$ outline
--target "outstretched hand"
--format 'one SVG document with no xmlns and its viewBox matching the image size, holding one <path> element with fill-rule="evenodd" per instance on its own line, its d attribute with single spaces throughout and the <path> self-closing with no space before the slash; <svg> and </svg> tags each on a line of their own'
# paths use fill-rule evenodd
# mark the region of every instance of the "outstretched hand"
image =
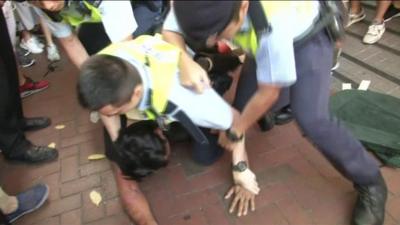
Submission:
<svg viewBox="0 0 400 225">
<path fill-rule="evenodd" d="M 254 211 L 255 211 L 255 195 L 239 185 L 233 185 L 229 190 L 225 196 L 225 199 L 230 199 L 232 196 L 232 203 L 231 201 L 229 212 L 234 213 L 237 209 L 237 215 L 238 217 L 243 216 L 241 215 L 246 216 L 249 210 Z"/>
</svg>

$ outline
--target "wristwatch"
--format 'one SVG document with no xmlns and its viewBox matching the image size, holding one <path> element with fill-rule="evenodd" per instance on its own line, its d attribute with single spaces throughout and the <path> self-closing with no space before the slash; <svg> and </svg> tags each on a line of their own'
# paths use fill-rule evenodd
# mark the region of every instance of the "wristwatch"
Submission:
<svg viewBox="0 0 400 225">
<path fill-rule="evenodd" d="M 233 171 L 240 172 L 241 172 L 245 171 L 248 167 L 247 168 L 247 163 L 244 161 L 239 161 L 238 163 L 232 166 Z"/>
<path fill-rule="evenodd" d="M 229 130 L 228 128 L 225 132 L 228 139 L 233 142 L 237 142 L 241 141 L 244 137 L 244 134 L 240 135 L 240 136 L 229 128 Z"/>
</svg>

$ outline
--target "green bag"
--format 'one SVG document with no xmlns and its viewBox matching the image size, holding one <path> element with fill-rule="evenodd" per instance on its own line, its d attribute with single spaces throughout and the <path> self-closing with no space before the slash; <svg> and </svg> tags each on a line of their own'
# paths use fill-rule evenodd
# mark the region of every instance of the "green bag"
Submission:
<svg viewBox="0 0 400 225">
<path fill-rule="evenodd" d="M 371 91 L 351 90 L 345 90 L 337 93 L 330 98 L 330 109 L 332 114 L 342 121 L 363 144 L 369 150 L 375 154 L 384 164 L 395 167 L 400 167 L 400 99 L 387 95 Z"/>
</svg>

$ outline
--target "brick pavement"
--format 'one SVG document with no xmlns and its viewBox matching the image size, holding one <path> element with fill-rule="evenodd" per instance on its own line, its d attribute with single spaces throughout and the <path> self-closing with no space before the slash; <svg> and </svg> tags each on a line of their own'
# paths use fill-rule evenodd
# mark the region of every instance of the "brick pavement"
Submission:
<svg viewBox="0 0 400 225">
<path fill-rule="evenodd" d="M 356 195 L 351 184 L 340 176 L 314 148 L 300 134 L 294 122 L 284 126 L 277 127 L 268 133 L 261 133 L 254 129 L 249 133 L 248 142 L 249 155 L 253 168 L 257 174 L 262 190 L 256 201 L 257 210 L 246 217 L 238 218 L 227 212 L 228 202 L 222 198 L 231 183 L 229 176 L 229 156 L 225 156 L 215 164 L 206 168 L 194 164 L 189 157 L 187 144 L 175 145 L 170 165 L 147 179 L 141 184 L 161 225 L 234 225 L 243 224 L 306 225 L 310 224 L 331 225 L 348 225 Z M 47 77 L 52 86 L 47 90 L 23 100 L 26 116 L 45 115 L 51 117 L 53 124 L 50 128 L 27 134 L 34 143 L 46 145 L 55 142 L 61 155 L 57 161 L 40 166 L 12 165 L 0 159 L 0 180 L 6 190 L 11 193 L 16 193 L 38 182 L 48 183 L 51 190 L 49 200 L 40 210 L 19 220 L 16 225 L 118 225 L 131 224 L 120 205 L 114 179 L 107 160 L 88 161 L 87 156 L 96 153 L 103 153 L 102 130 L 101 124 L 89 123 L 89 113 L 78 106 L 75 92 L 76 78 L 76 71 L 65 58 L 58 64 L 58 69 Z M 400 44 L 400 25 L 400 19 L 393 20 L 389 30 L 379 45 L 367 46 L 360 44 L 360 38 L 367 27 L 364 23 L 356 24 L 351 30 L 344 49 L 345 56 L 341 60 L 342 65 L 338 71 L 346 78 L 358 83 L 363 79 L 372 79 L 371 89 L 400 97 L 400 86 L 381 76 L 382 72 L 398 78 L 400 69 L 399 60 L 399 45 L 391 45 L 392 41 Z M 400 170 L 383 167 L 382 171 L 389 187 L 389 200 L 387 206 L 386 225 L 400 224 Z M 25 72 L 39 79 L 46 71 L 47 62 L 44 55 L 36 57 L 39 63 Z M 97 190 L 103 196 L 103 202 L 97 207 L 91 203 L 88 196 L 91 190 Z M 342 80 L 334 77 L 332 91 L 340 90 Z M 353 57 L 375 67 L 373 71 L 353 59 Z M 57 131 L 54 127 L 59 124 L 66 125 L 65 129 Z"/>
</svg>

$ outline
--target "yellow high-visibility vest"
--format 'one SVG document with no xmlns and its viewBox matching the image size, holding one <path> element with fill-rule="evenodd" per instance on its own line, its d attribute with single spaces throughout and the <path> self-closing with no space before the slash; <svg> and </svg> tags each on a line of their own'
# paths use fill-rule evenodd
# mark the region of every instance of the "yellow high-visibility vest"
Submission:
<svg viewBox="0 0 400 225">
<path fill-rule="evenodd" d="M 180 49 L 162 40 L 160 35 L 153 36 L 147 35 L 142 35 L 133 40 L 122 42 L 114 43 L 99 52 L 98 54 L 106 54 L 123 58 L 118 53 L 120 52 L 126 54 L 127 54 L 135 59 L 139 62 L 149 66 L 150 76 L 152 85 L 151 99 L 151 107 L 155 110 L 158 115 L 162 115 L 166 108 L 168 101 L 168 97 L 172 86 L 173 78 L 177 75 L 180 55 Z M 157 116 L 150 110 L 146 110 L 147 118 L 150 119 L 155 119 Z"/>
</svg>

